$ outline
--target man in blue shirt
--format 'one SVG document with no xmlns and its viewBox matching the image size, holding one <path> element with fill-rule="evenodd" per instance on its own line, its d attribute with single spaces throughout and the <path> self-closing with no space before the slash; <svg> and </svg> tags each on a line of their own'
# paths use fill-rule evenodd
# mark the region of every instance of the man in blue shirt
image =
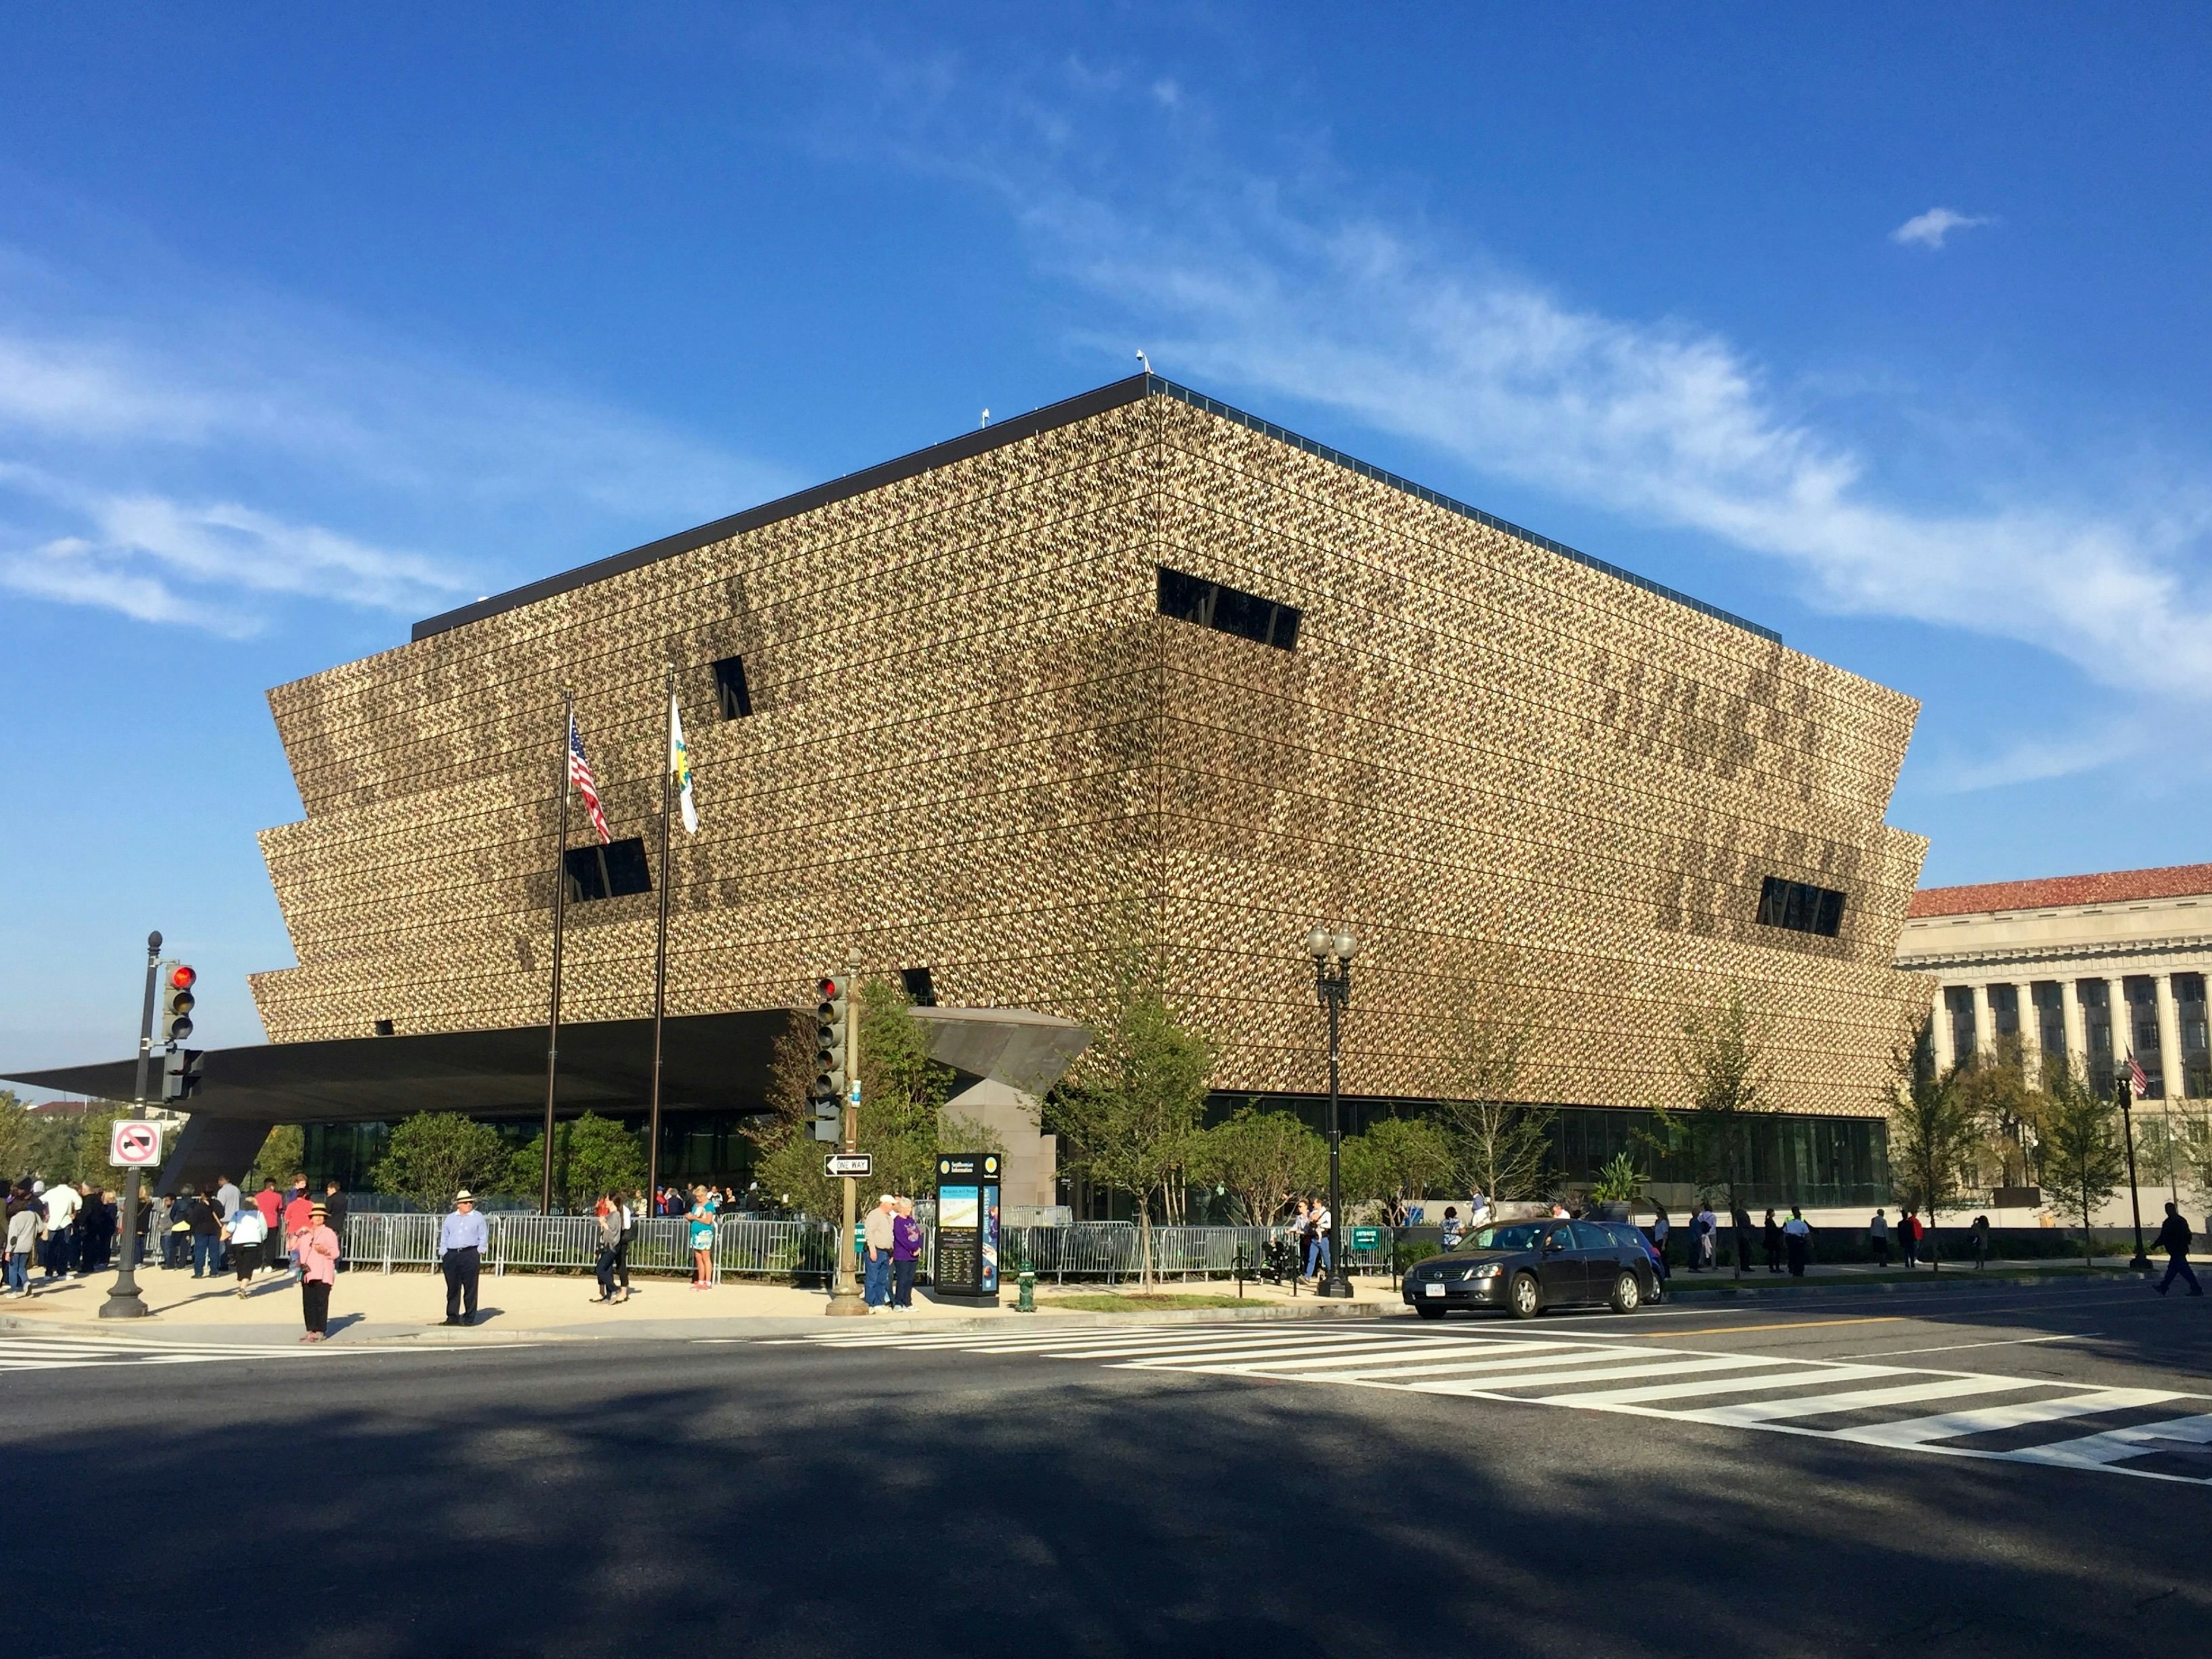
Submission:
<svg viewBox="0 0 2212 1659">
<path fill-rule="evenodd" d="M 438 1252 L 447 1285 L 446 1326 L 473 1324 L 477 1311 L 478 1280 L 483 1251 L 489 1246 L 488 1225 L 484 1217 L 476 1211 L 472 1194 L 465 1188 L 456 1194 L 454 1211 L 442 1219 Z"/>
</svg>

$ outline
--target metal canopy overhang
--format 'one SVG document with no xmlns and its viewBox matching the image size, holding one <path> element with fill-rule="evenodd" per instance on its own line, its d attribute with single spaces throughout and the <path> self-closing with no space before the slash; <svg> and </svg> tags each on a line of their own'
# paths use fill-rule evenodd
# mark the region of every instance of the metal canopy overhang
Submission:
<svg viewBox="0 0 2212 1659">
<path fill-rule="evenodd" d="M 491 1117 L 542 1112 L 544 1100 L 547 1030 L 541 1027 L 271 1044 L 203 1052 L 200 1092 L 188 1103 L 192 1116 L 292 1123 L 393 1121 L 422 1111 L 451 1111 Z M 662 1098 L 669 1109 L 763 1111 L 772 1047 L 793 1015 L 778 1009 L 667 1018 L 665 1023 Z M 642 1019 L 562 1024 L 556 1105 L 563 1114 L 594 1110 L 608 1114 L 642 1109 L 650 1091 L 652 1022 Z M 7 1081 L 127 1103 L 133 1096 L 136 1060 L 124 1060 L 12 1075 Z M 150 1071 L 149 1088 L 159 1090 L 159 1062 Z"/>
</svg>

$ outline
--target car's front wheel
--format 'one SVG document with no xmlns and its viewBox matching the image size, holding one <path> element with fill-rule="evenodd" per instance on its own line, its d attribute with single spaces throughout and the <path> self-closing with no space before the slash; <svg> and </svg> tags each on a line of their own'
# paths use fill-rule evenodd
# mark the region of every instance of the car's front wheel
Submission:
<svg viewBox="0 0 2212 1659">
<path fill-rule="evenodd" d="M 1509 1304 L 1514 1316 L 1522 1319 L 1534 1318 L 1540 1310 L 1541 1301 L 1538 1282 L 1534 1274 L 1524 1271 L 1516 1275 L 1510 1285 Z"/>
<path fill-rule="evenodd" d="M 1614 1311 L 1624 1314 L 1634 1311 L 1642 1303 L 1640 1284 L 1633 1272 L 1624 1271 L 1618 1275 L 1610 1301 Z"/>
</svg>

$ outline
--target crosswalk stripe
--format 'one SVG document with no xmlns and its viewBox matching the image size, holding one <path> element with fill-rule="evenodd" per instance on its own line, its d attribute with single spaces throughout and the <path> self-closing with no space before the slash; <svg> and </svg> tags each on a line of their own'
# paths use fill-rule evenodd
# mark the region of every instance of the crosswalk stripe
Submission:
<svg viewBox="0 0 2212 1659">
<path fill-rule="evenodd" d="M 1545 1397 L 1540 1403 L 1601 1409 L 1620 1406 L 1648 1405 L 1662 1401 L 1764 1388 L 1784 1388 L 1814 1382 L 1826 1383 L 1897 1375 L 1893 1369 L 1863 1364 L 1844 1364 L 1812 1370 L 1793 1364 L 1793 1369 L 1752 1375 L 1717 1376 L 1690 1382 L 1557 1395 Z"/>
<path fill-rule="evenodd" d="M 1835 1437 L 1861 1443 L 1902 1447 L 2159 1403 L 2176 1397 L 2169 1392 L 2140 1389 L 2107 1389 L 2084 1395 L 2026 1402 L 1836 1431 Z"/>
<path fill-rule="evenodd" d="M 2099 1434 L 1997 1454 L 2007 1460 L 2074 1467 L 2100 1467 L 2166 1449 L 2159 1443 L 2200 1445 L 2212 1443 L 2212 1413 L 2109 1431 Z"/>
<path fill-rule="evenodd" d="M 1750 1426 L 1796 1418 L 1835 1414 L 1940 1399 L 2053 1386 L 2046 1380 L 1973 1376 L 1801 1397 L 1788 1400 L 1694 1409 L 1668 1414 L 1680 1419 L 1727 1425 Z"/>
<path fill-rule="evenodd" d="M 1771 1366 L 1771 1358 L 1765 1356 L 1685 1356 L 1671 1361 L 1656 1360 L 1647 1354 L 1631 1363 L 1612 1364 L 1582 1370 L 1565 1370 L 1496 1376 L 1486 1374 L 1476 1377 L 1407 1384 L 1413 1391 L 1443 1394 L 1495 1394 L 1504 1390 L 1567 1383 L 1687 1375 Z"/>
<path fill-rule="evenodd" d="M 1643 1364 L 1657 1363 L 1648 1352 L 1594 1348 L 1588 1351 L 1506 1356 L 1474 1352 L 1449 1359 L 1431 1359 L 1416 1364 L 1379 1364 L 1370 1356 L 1350 1373 L 1340 1373 L 1325 1367 L 1316 1370 L 1313 1362 L 1280 1357 L 1218 1366 L 1212 1358 L 1201 1362 L 1158 1360 L 1142 1363 L 1154 1368 L 1262 1371 L 1292 1378 L 1328 1381 L 1341 1374 L 1389 1376 L 1480 1371 L 1486 1375 L 1547 1366 L 1592 1366 L 1632 1359 Z"/>
</svg>

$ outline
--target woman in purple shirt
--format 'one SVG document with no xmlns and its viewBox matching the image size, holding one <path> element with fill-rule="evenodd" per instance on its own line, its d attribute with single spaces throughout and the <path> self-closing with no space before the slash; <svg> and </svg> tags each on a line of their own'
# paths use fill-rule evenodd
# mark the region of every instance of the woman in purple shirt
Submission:
<svg viewBox="0 0 2212 1659">
<path fill-rule="evenodd" d="M 914 1215 L 912 1200 L 901 1197 L 895 1205 L 891 1258 L 893 1281 L 890 1307 L 907 1310 L 912 1306 L 912 1292 L 921 1243 L 922 1231 Z"/>
</svg>

